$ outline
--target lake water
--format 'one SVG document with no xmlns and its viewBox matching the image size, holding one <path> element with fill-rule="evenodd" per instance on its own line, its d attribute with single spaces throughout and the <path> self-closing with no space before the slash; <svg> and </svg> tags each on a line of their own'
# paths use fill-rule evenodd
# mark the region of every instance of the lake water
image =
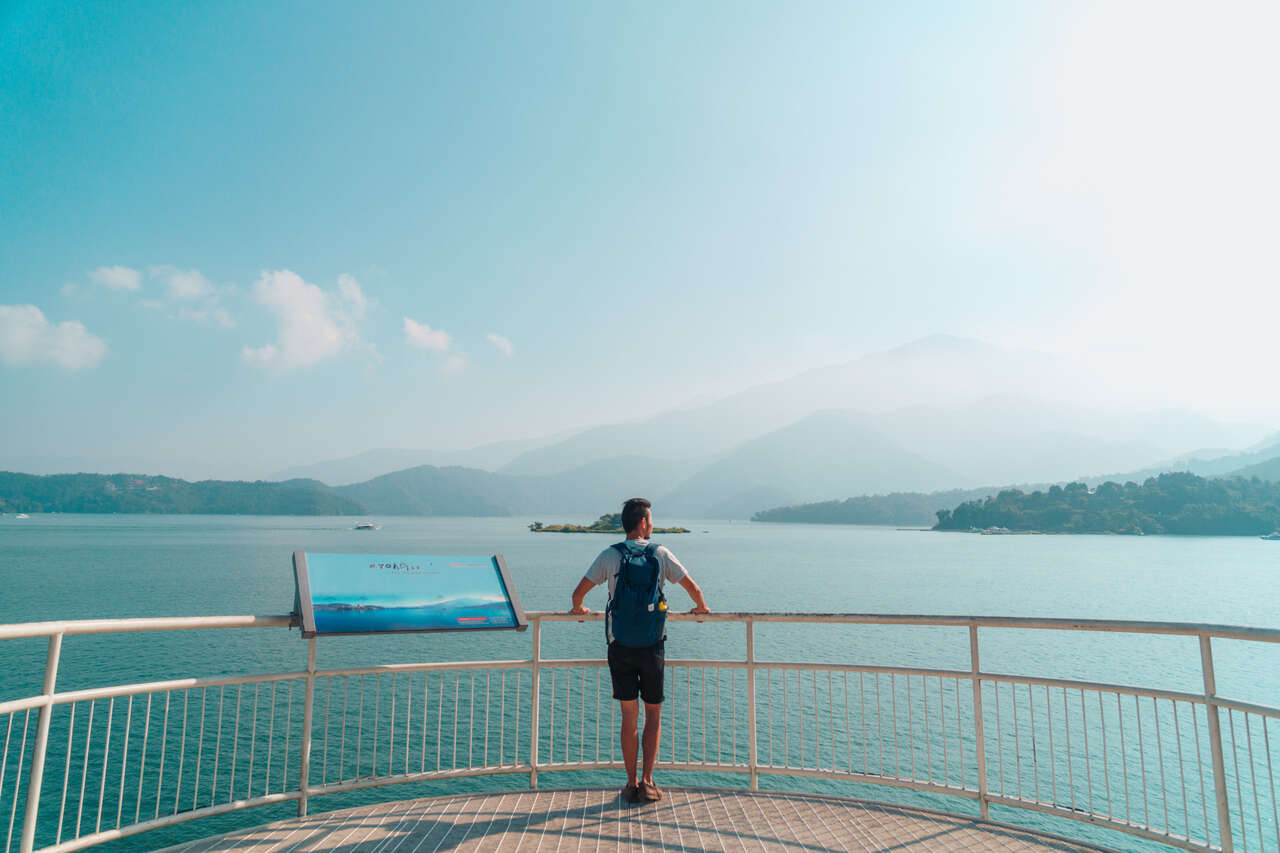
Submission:
<svg viewBox="0 0 1280 853">
<path fill-rule="evenodd" d="M 703 588 L 713 610 L 963 614 L 1185 621 L 1280 627 L 1280 543 L 1244 538 L 982 536 L 860 527 L 703 522 L 658 517 L 657 522 L 682 523 L 694 532 L 656 538 L 672 549 Z M 379 531 L 355 531 L 347 518 L 37 515 L 28 520 L 0 517 L 0 622 L 117 617 L 287 613 L 293 600 L 292 551 L 416 554 L 502 553 L 527 610 L 567 609 L 572 588 L 611 536 L 529 533 L 526 519 L 385 518 Z M 59 689 L 192 675 L 238 674 L 303 668 L 306 647 L 296 631 L 266 630 L 66 638 L 59 678 Z M 1201 692 L 1199 653 L 1194 639 L 1022 631 L 983 631 L 982 668 Z M 967 633 L 965 629 L 764 625 L 757 632 L 758 659 L 819 660 L 968 669 Z M 319 667 L 482 657 L 525 658 L 530 654 L 528 633 L 327 638 L 320 642 Z M 1275 647 L 1215 640 L 1219 693 L 1269 705 L 1280 704 L 1280 658 Z M 668 657 L 743 658 L 742 626 L 678 623 L 671 626 Z M 44 641 L 0 641 L 0 700 L 39 692 L 45 649 Z M 600 657 L 604 634 L 599 623 L 550 625 L 544 633 L 544 656 Z M 174 842 L 182 829 L 135 838 L 131 847 Z M 287 812 L 227 817 L 248 824 Z M 604 606 L 604 590 L 598 587 L 587 600 L 594 610 Z M 670 592 L 673 610 L 689 606 L 682 590 Z"/>
</svg>

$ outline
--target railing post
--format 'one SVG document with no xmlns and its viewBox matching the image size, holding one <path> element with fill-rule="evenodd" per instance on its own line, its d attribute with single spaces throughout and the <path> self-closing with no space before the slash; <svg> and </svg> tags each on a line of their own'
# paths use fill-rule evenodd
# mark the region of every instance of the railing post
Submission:
<svg viewBox="0 0 1280 853">
<path fill-rule="evenodd" d="M 757 715 L 755 681 L 754 622 L 749 617 L 746 621 L 746 660 L 747 670 L 746 674 L 748 698 L 748 738 L 750 790 L 758 791 L 758 779 L 757 724 Z"/>
<path fill-rule="evenodd" d="M 299 817 L 306 816 L 309 786 L 310 761 L 316 663 L 316 639 L 313 635 L 308 642 L 308 654 L 305 687 L 300 759 L 298 813 Z"/>
<path fill-rule="evenodd" d="M 1231 831 L 1219 714 L 1219 709 L 1216 698 L 1216 684 L 1213 664 L 1210 638 L 1208 634 L 1200 634 L 1199 638 L 1207 718 L 1215 784 L 1215 793 L 1222 850 L 1226 853 L 1233 851 L 1233 841 Z"/>
<path fill-rule="evenodd" d="M 22 833 L 20 841 L 20 853 L 32 853 L 34 841 L 51 718 L 54 708 L 52 700 L 55 690 L 62 638 L 61 632 L 49 636 L 43 691 L 45 704 L 40 707 L 33 755 L 32 755 Z"/>
<path fill-rule="evenodd" d="M 538 781 L 537 775 L 539 744 L 539 691 L 540 643 L 541 619 L 534 618 L 532 627 L 531 688 L 531 732 L 529 756 L 530 760 L 530 789 L 536 789 Z"/>
<path fill-rule="evenodd" d="M 976 749 L 980 818 L 989 821 L 988 785 L 986 765 L 984 727 L 981 682 L 979 677 L 980 669 L 977 625 L 970 623 L 969 632 L 975 730 L 975 745 Z"/>
</svg>

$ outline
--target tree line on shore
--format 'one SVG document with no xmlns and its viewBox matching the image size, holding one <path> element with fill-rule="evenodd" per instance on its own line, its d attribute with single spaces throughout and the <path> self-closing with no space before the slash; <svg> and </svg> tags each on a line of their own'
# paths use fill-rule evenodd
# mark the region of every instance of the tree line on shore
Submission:
<svg viewBox="0 0 1280 853">
<path fill-rule="evenodd" d="M 1149 478 L 1141 484 L 1106 482 L 1091 490 L 1081 481 L 1029 493 L 1010 488 L 986 499 L 967 501 L 950 510 L 938 510 L 934 530 L 961 531 L 992 528 L 1049 533 L 1082 533 L 1208 535 L 1263 535 L 1280 529 L 1280 484 L 1254 478 L 1243 477 L 1210 479 L 1182 471 Z"/>
</svg>

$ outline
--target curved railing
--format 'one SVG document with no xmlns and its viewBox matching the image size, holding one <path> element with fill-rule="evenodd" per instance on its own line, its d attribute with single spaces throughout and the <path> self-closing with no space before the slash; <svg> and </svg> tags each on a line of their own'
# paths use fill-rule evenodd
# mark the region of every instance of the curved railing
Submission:
<svg viewBox="0 0 1280 853">
<path fill-rule="evenodd" d="M 761 775 L 817 777 L 908 788 L 975 802 L 981 818 L 995 805 L 1069 818 L 1191 850 L 1277 850 L 1276 766 L 1280 766 L 1280 731 L 1271 743 L 1280 708 L 1222 697 L 1216 689 L 1213 640 L 1280 644 L 1280 631 L 1216 625 L 1116 621 L 913 615 L 722 613 L 672 619 L 736 623 L 745 629 L 745 656 L 732 660 L 669 660 L 660 765 L 665 769 L 741 773 L 754 790 Z M 0 625 L 0 640 L 48 637 L 43 690 L 35 696 L 0 702 L 0 851 L 71 850 L 185 821 L 266 804 L 296 800 L 300 815 L 314 796 L 377 786 L 478 775 L 527 774 L 534 788 L 541 773 L 619 767 L 616 709 L 603 659 L 545 659 L 541 639 L 553 623 L 584 620 L 563 612 L 531 612 L 532 652 L 530 658 L 317 669 L 315 639 L 308 640 L 305 666 L 295 671 L 159 681 L 59 692 L 56 683 L 63 638 L 86 634 L 286 627 L 290 616 L 244 616 L 51 622 Z M 1015 631 L 1181 636 L 1196 639 L 1201 690 L 1183 691 L 1065 679 L 1054 673 L 997 674 L 981 667 L 979 637 Z M 880 666 L 854 661 L 766 660 L 756 657 L 756 627 L 777 624 L 903 625 L 909 631 L 948 627 L 967 631 L 968 668 Z"/>
</svg>

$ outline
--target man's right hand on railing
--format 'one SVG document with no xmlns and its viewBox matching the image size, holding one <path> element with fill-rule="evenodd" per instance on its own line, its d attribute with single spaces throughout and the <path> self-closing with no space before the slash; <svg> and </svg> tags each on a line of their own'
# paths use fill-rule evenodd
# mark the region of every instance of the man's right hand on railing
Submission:
<svg viewBox="0 0 1280 853">
<path fill-rule="evenodd" d="M 576 615 L 583 615 L 591 613 L 590 609 L 580 602 L 576 602 L 571 608 L 569 612 Z M 585 620 L 578 620 L 579 622 L 583 622 Z"/>
</svg>

